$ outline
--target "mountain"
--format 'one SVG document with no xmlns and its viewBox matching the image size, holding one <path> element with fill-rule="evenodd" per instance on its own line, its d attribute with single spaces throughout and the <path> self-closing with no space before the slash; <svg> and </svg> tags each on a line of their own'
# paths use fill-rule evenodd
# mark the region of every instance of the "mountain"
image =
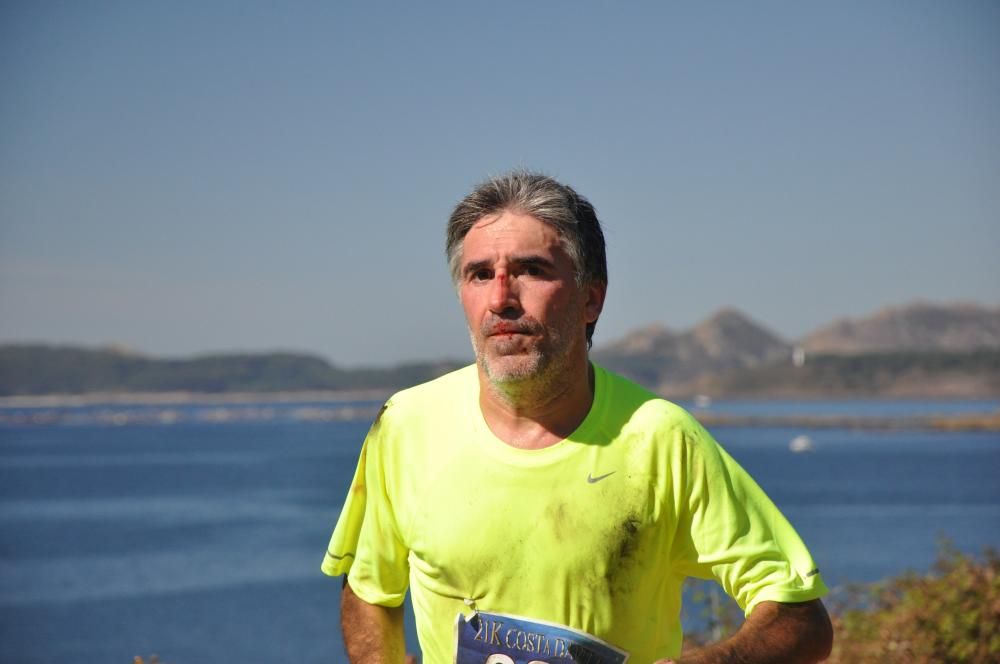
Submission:
<svg viewBox="0 0 1000 664">
<path fill-rule="evenodd" d="M 464 363 L 447 361 L 404 364 L 396 367 L 347 369 L 337 368 L 319 356 L 297 353 L 216 354 L 184 359 L 154 358 L 114 348 L 84 348 L 80 347 L 19 344 L 0 346 L 0 396 L 51 394 L 78 394 L 90 392 L 157 392 L 186 391 L 203 393 L 300 391 L 313 390 L 393 390 L 425 381 L 458 367 Z"/>
<path fill-rule="evenodd" d="M 701 377 L 754 367 L 791 357 L 792 346 L 772 332 L 735 309 L 723 309 L 690 330 L 678 333 L 659 325 L 643 328 L 593 352 L 592 356 L 599 364 L 651 388 L 666 393 L 681 391 Z"/>
<path fill-rule="evenodd" d="M 840 319 L 807 335 L 799 344 L 810 354 L 843 354 L 932 351 L 967 352 L 984 349 L 1000 349 L 1000 308 L 988 308 L 973 304 L 944 304 L 916 303 L 907 306 L 885 308 L 870 316 L 858 319 Z"/>
<path fill-rule="evenodd" d="M 878 396 L 909 397 L 986 397 L 1000 394 L 1000 310 L 966 304 L 948 305 L 923 303 L 886 309 L 860 320 L 841 320 L 813 332 L 794 345 L 734 309 L 724 309 L 688 331 L 677 332 L 660 325 L 641 328 L 591 353 L 597 362 L 660 393 L 675 397 L 698 395 L 756 397 L 863 397 Z M 801 367 L 792 361 L 794 346 L 801 346 L 806 352 Z"/>
<path fill-rule="evenodd" d="M 762 397 L 987 397 L 1000 396 L 1000 308 L 922 303 L 883 310 L 857 320 L 845 319 L 819 329 L 793 345 L 739 311 L 725 308 L 689 330 L 675 331 L 661 325 L 646 326 L 592 352 L 592 357 L 602 365 L 663 394 L 679 398 L 696 395 Z M 89 348 L 22 344 L 0 346 L 0 396 L 62 394 L 97 392 L 190 392 L 203 393 L 329 390 L 368 390 L 391 391 L 431 379 L 465 363 L 450 361 L 414 363 L 387 368 L 342 369 L 313 354 L 295 353 L 215 354 L 183 359 L 153 358 L 122 347 Z M 805 349 L 805 354 L 793 352 L 797 345 Z"/>
</svg>

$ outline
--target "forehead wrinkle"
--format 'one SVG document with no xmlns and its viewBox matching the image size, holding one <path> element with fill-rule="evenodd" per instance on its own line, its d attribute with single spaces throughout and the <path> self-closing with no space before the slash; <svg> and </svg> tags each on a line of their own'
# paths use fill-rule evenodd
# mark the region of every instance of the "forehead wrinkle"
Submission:
<svg viewBox="0 0 1000 664">
<path fill-rule="evenodd" d="M 556 265 L 565 259 L 576 273 L 575 262 L 558 230 L 532 215 L 510 210 L 481 217 L 461 240 L 460 260 L 456 267 L 455 278 L 467 272 L 469 266 L 474 263 L 478 265 L 486 262 L 487 266 L 503 261 L 513 261 L 531 256 L 538 256 Z M 534 222 L 525 226 L 525 219 Z M 497 222 L 503 222 L 500 226 L 496 226 Z"/>
<path fill-rule="evenodd" d="M 557 234 L 547 226 L 541 225 L 527 229 L 510 224 L 495 226 L 498 220 L 494 220 L 485 225 L 474 227 L 466 237 L 466 244 L 468 244 L 469 235 L 475 233 L 478 238 L 488 238 L 480 241 L 496 249 L 496 244 L 511 239 L 513 245 L 522 245 L 527 244 L 540 249 L 548 249 L 555 246 L 561 246 L 562 242 Z"/>
<path fill-rule="evenodd" d="M 469 227 L 469 231 L 465 234 L 467 235 L 477 228 L 485 227 L 493 224 L 500 220 L 500 218 L 504 215 L 506 211 L 502 211 L 496 213 L 488 214 L 481 217 Z"/>
<path fill-rule="evenodd" d="M 473 256 L 466 256 L 463 246 L 463 259 L 461 267 L 466 270 L 471 266 L 488 266 L 498 262 L 510 264 L 525 264 L 532 263 L 550 265 L 554 265 L 560 260 L 560 254 L 565 255 L 566 259 L 571 261 L 560 243 L 556 241 L 545 241 L 541 246 L 526 248 L 516 246 L 508 249 L 502 249 L 492 244 L 486 247 L 481 247 Z"/>
</svg>

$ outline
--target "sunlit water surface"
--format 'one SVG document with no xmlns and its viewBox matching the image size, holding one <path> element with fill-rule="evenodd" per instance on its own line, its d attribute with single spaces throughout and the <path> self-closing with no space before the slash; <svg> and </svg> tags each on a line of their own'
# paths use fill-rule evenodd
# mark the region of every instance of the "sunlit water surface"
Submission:
<svg viewBox="0 0 1000 664">
<path fill-rule="evenodd" d="M 159 654 L 162 661 L 178 664 L 225 661 L 249 664 L 293 661 L 303 664 L 344 661 L 338 627 L 339 581 L 321 576 L 318 567 L 355 465 L 367 422 L 306 422 L 276 416 L 259 422 L 213 423 L 190 419 L 169 425 L 92 425 L 0 426 L 0 662 L 131 662 L 134 655 Z M 811 548 L 829 584 L 874 580 L 909 569 L 926 570 L 935 558 L 937 537 L 947 537 L 965 552 L 1000 545 L 1000 438 L 996 433 L 948 433 L 719 427 L 715 436 L 747 468 L 792 521 Z M 931 412 L 988 412 L 990 404 L 945 402 Z M 789 451 L 790 440 L 808 434 L 815 451 L 797 454 Z M 800 413 L 790 404 L 764 402 L 756 412 Z M 850 412 L 885 413 L 869 406 Z M 921 403 L 922 413 L 936 404 Z"/>
</svg>

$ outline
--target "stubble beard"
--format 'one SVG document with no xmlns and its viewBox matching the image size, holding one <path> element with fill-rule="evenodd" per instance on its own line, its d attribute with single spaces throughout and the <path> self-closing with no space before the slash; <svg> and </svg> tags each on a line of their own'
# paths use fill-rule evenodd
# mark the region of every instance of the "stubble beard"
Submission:
<svg viewBox="0 0 1000 664">
<path fill-rule="evenodd" d="M 524 340 L 520 340 L 515 337 L 510 340 L 484 339 L 482 344 L 477 343 L 476 335 L 471 334 L 477 362 L 491 383 L 497 386 L 514 385 L 540 377 L 552 367 L 559 355 L 566 352 L 560 334 L 554 334 L 550 332 L 549 337 L 533 338 L 526 348 Z"/>
<path fill-rule="evenodd" d="M 479 336 L 469 331 L 478 364 L 489 381 L 498 391 L 512 396 L 516 393 L 544 390 L 553 383 L 558 381 L 569 361 L 573 348 L 575 330 L 568 323 L 546 328 L 533 319 L 517 321 L 518 325 L 525 325 L 531 332 L 527 340 L 513 337 L 509 340 L 488 337 L 486 331 L 489 326 L 485 323 Z"/>
</svg>

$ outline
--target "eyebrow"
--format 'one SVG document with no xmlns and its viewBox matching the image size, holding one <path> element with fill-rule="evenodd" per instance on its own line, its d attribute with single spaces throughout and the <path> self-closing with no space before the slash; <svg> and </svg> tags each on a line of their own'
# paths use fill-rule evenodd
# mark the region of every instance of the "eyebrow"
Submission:
<svg viewBox="0 0 1000 664">
<path fill-rule="evenodd" d="M 463 276 L 467 276 L 475 273 L 482 269 L 489 269 L 491 265 L 490 261 L 486 260 L 481 260 L 479 261 L 475 261 L 468 263 L 463 267 L 462 272 Z"/>
<path fill-rule="evenodd" d="M 525 255 L 512 257 L 511 262 L 516 265 L 523 266 L 537 266 L 549 268 L 554 268 L 554 263 L 549 259 L 539 255 Z"/>
<path fill-rule="evenodd" d="M 553 261 L 543 256 L 535 254 L 527 254 L 529 255 L 512 256 L 509 262 L 513 265 L 522 267 L 527 266 L 537 266 L 552 269 L 554 265 Z M 492 269 L 492 261 L 488 260 L 481 260 L 467 263 L 463 268 L 462 275 L 470 275 L 482 269 Z"/>
</svg>

